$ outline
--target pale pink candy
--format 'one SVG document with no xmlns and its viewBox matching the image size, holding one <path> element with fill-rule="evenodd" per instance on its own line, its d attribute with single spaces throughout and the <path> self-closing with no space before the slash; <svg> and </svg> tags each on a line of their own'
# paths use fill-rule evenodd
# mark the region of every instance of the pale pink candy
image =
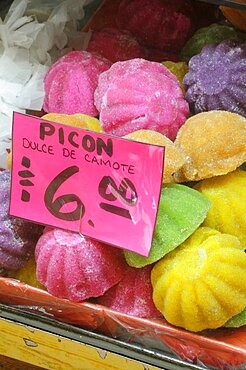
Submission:
<svg viewBox="0 0 246 370">
<path fill-rule="evenodd" d="M 82 113 L 89 115 L 95 116 L 99 113 L 94 105 L 94 93 L 97 86 L 99 75 L 110 67 L 111 62 L 100 56 L 84 51 L 72 51 L 61 58 L 54 64 L 53 64 L 47 73 L 44 80 L 45 96 L 43 108 L 46 112 L 69 114 Z"/>
<path fill-rule="evenodd" d="M 117 311 L 130 315 L 138 317 L 151 318 L 163 316 L 156 308 L 153 302 L 152 295 L 153 291 L 151 283 L 150 276 L 152 266 L 148 266 L 146 267 L 137 269 L 137 268 L 128 267 L 124 277 L 119 283 L 107 291 L 102 297 L 98 298 L 97 302 L 110 308 Z"/>
<path fill-rule="evenodd" d="M 87 51 L 96 52 L 102 56 L 113 62 L 128 60 L 134 58 L 142 58 L 146 57 L 144 49 L 140 46 L 138 42 L 129 32 L 122 30 L 122 31 L 112 28 L 106 28 L 99 31 L 93 31 L 91 38 L 87 47 Z"/>
<path fill-rule="evenodd" d="M 143 59 L 133 59 L 122 62 L 118 62 L 112 65 L 110 69 L 100 75 L 97 88 L 95 92 L 95 104 L 100 114 L 100 120 L 103 130 L 108 133 L 119 136 L 123 136 L 137 130 L 146 129 L 157 131 L 165 135 L 173 141 L 176 137 L 177 131 L 185 121 L 189 112 L 188 105 L 184 98 L 181 88 L 177 79 L 166 67 L 159 63 L 147 61 Z"/>
<path fill-rule="evenodd" d="M 37 265 L 37 278 L 47 289 L 49 293 L 57 297 L 66 298 L 72 301 L 82 301 L 88 298 L 102 295 L 110 288 L 119 282 L 124 275 L 127 266 L 121 250 L 85 237 L 78 234 L 58 229 L 46 229 L 44 233 L 40 238 L 37 244 L 35 253 Z"/>
</svg>

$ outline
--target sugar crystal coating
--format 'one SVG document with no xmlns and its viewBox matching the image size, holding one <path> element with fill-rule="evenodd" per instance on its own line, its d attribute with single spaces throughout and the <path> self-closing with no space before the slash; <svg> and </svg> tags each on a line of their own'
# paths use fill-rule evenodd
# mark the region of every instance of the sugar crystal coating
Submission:
<svg viewBox="0 0 246 370">
<path fill-rule="evenodd" d="M 102 295 L 110 288 L 119 282 L 124 274 L 126 266 L 121 250 L 99 242 L 75 233 L 57 229 L 46 229 L 44 233 L 40 238 L 37 244 L 35 252 L 37 267 L 37 278 L 47 289 L 49 293 L 57 297 L 66 298 L 72 301 L 82 301 L 88 298 Z"/>
<path fill-rule="evenodd" d="M 190 181 L 195 181 L 228 173 L 234 170 L 246 161 L 246 119 L 238 114 L 225 111 L 212 111 L 208 112 L 200 113 L 189 118 L 179 131 L 175 143 L 186 160 L 185 165 L 174 175 L 177 182 Z"/>
<path fill-rule="evenodd" d="M 23 266 L 33 252 L 37 241 L 42 232 L 43 227 L 24 220 L 9 216 L 8 214 L 9 210 L 10 194 L 10 172 L 6 170 L 1 172 L 0 173 L 0 270 L 17 270 Z"/>
<path fill-rule="evenodd" d="M 238 33 L 234 28 L 227 25 L 219 24 L 215 23 L 207 27 L 203 27 L 196 31 L 194 35 L 188 40 L 181 51 L 180 56 L 181 60 L 188 61 L 195 55 L 200 53 L 203 47 L 209 44 L 216 44 L 228 39 L 238 39 Z"/>
<path fill-rule="evenodd" d="M 43 108 L 46 112 L 70 114 L 81 113 L 94 116 L 97 116 L 98 112 L 94 105 L 94 94 L 98 81 L 99 75 L 110 67 L 111 62 L 100 56 L 84 51 L 73 51 L 63 56 L 55 63 L 51 67 L 46 74 L 44 82 L 45 96 Z"/>
<path fill-rule="evenodd" d="M 214 110 L 224 110 L 240 114 L 246 117 L 246 97 L 245 93 L 246 77 L 246 43 L 243 44 L 237 41 L 228 40 L 218 44 L 211 44 L 204 47 L 200 53 L 192 58 L 189 63 L 189 71 L 184 78 L 183 83 L 186 90 L 185 98 L 189 103 L 191 111 L 195 113 Z"/>
<path fill-rule="evenodd" d="M 184 157 L 183 157 L 178 149 L 170 139 L 163 135 L 155 131 L 149 130 L 139 130 L 129 134 L 125 136 L 125 138 L 141 142 L 144 142 L 149 144 L 153 144 L 165 147 L 165 154 L 164 163 L 163 178 L 162 183 L 173 183 L 174 181 L 173 174 L 177 171 L 184 165 L 185 161 Z"/>
<path fill-rule="evenodd" d="M 116 285 L 110 289 L 102 296 L 98 299 L 98 303 L 99 303 L 108 307 L 111 309 L 130 315 L 137 317 L 152 318 L 161 316 L 160 312 L 155 308 L 152 297 L 152 291 L 153 293 L 150 277 L 152 266 L 149 266 L 139 269 L 128 267 L 124 276 L 122 280 Z"/>
<path fill-rule="evenodd" d="M 167 184 L 162 188 L 161 192 L 156 224 L 150 252 L 148 257 L 141 256 L 136 253 L 125 250 L 124 253 L 127 263 L 131 266 L 139 268 L 154 263 L 181 244 L 185 240 L 195 231 L 204 220 L 210 206 L 210 201 L 204 196 L 197 191 L 184 185 L 174 184 Z"/>
<path fill-rule="evenodd" d="M 139 44 L 137 40 L 128 32 L 124 30 L 121 31 L 116 29 L 111 28 L 107 28 L 99 31 L 93 31 L 86 50 L 90 52 L 95 52 L 114 63 L 114 62 L 127 60 L 135 58 L 145 58 L 145 52 L 143 48 Z"/>
<path fill-rule="evenodd" d="M 202 181 L 194 187 L 209 199 L 212 205 L 208 212 L 206 219 L 204 221 L 203 225 L 218 230 L 218 231 L 236 236 L 246 248 L 246 176 L 246 172 L 241 170 L 237 170 L 222 176 L 218 176 L 208 179 Z"/>
<path fill-rule="evenodd" d="M 142 129 L 147 129 L 157 131 L 174 140 L 179 127 L 184 123 L 188 112 L 188 105 L 184 98 L 177 78 L 165 67 L 159 63 L 147 61 L 143 59 L 133 59 L 127 61 L 114 63 L 110 69 L 100 75 L 97 88 L 95 94 L 95 104 L 100 114 L 100 121 L 104 131 L 118 136 L 122 136 L 134 131 Z"/>
<path fill-rule="evenodd" d="M 218 231 L 205 227 L 201 227 L 192 235 L 179 247 L 159 261 L 154 267 L 151 274 L 151 279 L 153 287 L 153 299 L 156 306 L 163 314 L 167 321 L 174 325 L 183 327 L 192 331 L 200 331 L 206 329 L 212 329 L 220 327 L 226 323 L 231 317 L 241 312 L 246 305 L 246 255 L 244 248 L 236 237 L 228 234 L 223 234 Z"/>
<path fill-rule="evenodd" d="M 159 49 L 168 50 L 179 50 L 183 45 L 189 36 L 192 26 L 191 16 L 193 12 L 192 2 L 184 0 L 160 1 L 162 0 L 123 0 L 120 5 L 116 19 L 119 28 L 129 30 L 142 44 Z"/>
</svg>

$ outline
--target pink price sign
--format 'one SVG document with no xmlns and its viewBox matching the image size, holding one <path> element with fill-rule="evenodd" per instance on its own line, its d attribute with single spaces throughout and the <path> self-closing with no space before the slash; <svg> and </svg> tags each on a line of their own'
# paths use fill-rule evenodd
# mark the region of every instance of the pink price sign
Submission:
<svg viewBox="0 0 246 370">
<path fill-rule="evenodd" d="M 164 147 L 141 143 L 56 123 L 14 112 L 13 127 L 13 154 L 10 211 L 11 215 L 47 225 L 77 232 L 110 244 L 148 256 L 151 245 L 157 213 L 161 187 L 164 156 Z"/>
</svg>

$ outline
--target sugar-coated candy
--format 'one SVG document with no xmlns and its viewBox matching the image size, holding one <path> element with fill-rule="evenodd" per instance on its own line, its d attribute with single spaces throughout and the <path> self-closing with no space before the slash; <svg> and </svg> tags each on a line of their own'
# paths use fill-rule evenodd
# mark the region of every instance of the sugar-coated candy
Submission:
<svg viewBox="0 0 246 370">
<path fill-rule="evenodd" d="M 82 128 L 98 132 L 102 132 L 102 129 L 100 125 L 100 121 L 96 118 L 88 115 L 82 114 L 75 114 L 71 115 L 55 113 L 49 113 L 42 116 L 42 119 L 44 119 L 59 123 L 63 123 L 67 125 L 75 127 Z"/>
<path fill-rule="evenodd" d="M 49 293 L 57 297 L 66 298 L 72 301 L 82 301 L 91 297 L 97 297 L 104 294 L 107 290 L 119 282 L 123 277 L 126 267 L 122 251 L 118 249 L 83 236 L 79 234 L 58 229 L 45 229 L 44 233 L 40 238 L 37 244 L 35 252 L 37 267 L 37 278 L 40 283 L 46 287 Z"/>
<path fill-rule="evenodd" d="M 203 47 L 209 44 L 216 44 L 228 39 L 237 39 L 238 35 L 237 31 L 232 27 L 227 25 L 219 24 L 215 23 L 207 27 L 204 27 L 196 31 L 194 35 L 188 40 L 181 51 L 180 56 L 181 60 L 188 61 L 195 55 L 200 53 Z"/>
<path fill-rule="evenodd" d="M 246 178 L 246 172 L 241 170 L 237 170 L 235 171 L 223 176 L 219 176 L 204 180 L 203 180 L 194 187 L 210 200 L 212 205 L 208 212 L 206 219 L 204 221 L 203 225 L 218 230 L 223 233 L 227 233 L 236 236 L 246 248 Z"/>
<path fill-rule="evenodd" d="M 119 30 L 111 28 L 107 28 L 99 31 L 93 31 L 86 50 L 90 52 L 95 52 L 114 63 L 114 62 L 127 60 L 135 58 L 145 58 L 146 54 L 144 50 L 140 45 L 136 39 L 127 31 L 123 30 Z"/>
<path fill-rule="evenodd" d="M 234 170 L 246 161 L 246 119 L 238 114 L 222 111 L 211 111 L 195 115 L 189 118 L 179 131 L 175 143 L 183 155 L 186 159 L 185 165 L 174 175 L 177 182 L 190 181 L 195 181 L 211 177 L 228 173 Z"/>
<path fill-rule="evenodd" d="M 149 130 L 141 130 L 130 133 L 124 137 L 133 140 L 150 144 L 153 144 L 165 147 L 165 154 L 164 163 L 163 178 L 162 183 L 173 183 L 174 181 L 173 174 L 177 171 L 184 165 L 185 161 L 184 157 L 181 154 L 172 141 L 165 136 L 155 131 Z"/>
<path fill-rule="evenodd" d="M 162 64 L 141 59 L 133 59 L 127 61 L 114 63 L 110 69 L 100 75 L 97 88 L 95 94 L 95 104 L 100 114 L 100 121 L 104 131 L 119 136 L 123 136 L 131 132 L 143 129 L 147 129 L 157 131 L 165 135 L 173 141 L 179 128 L 184 123 L 189 111 L 177 78 Z"/>
<path fill-rule="evenodd" d="M 28 260 L 22 268 L 16 271 L 11 271 L 8 275 L 8 277 L 10 277 L 20 281 L 34 287 L 42 289 L 45 289 L 44 286 L 39 283 L 36 277 L 36 264 L 34 256 Z"/>
<path fill-rule="evenodd" d="M 128 265 L 139 268 L 154 263 L 178 246 L 192 234 L 200 225 L 204 220 L 210 206 L 210 201 L 204 196 L 197 191 L 187 186 L 176 184 L 167 184 L 162 188 L 161 193 L 155 229 L 150 252 L 148 257 L 141 256 L 136 253 L 124 250 L 124 254 Z"/>
<path fill-rule="evenodd" d="M 246 325 L 246 306 L 245 309 L 241 312 L 238 314 L 234 316 L 226 322 L 224 326 L 229 328 L 232 327 L 237 328 Z"/>
<path fill-rule="evenodd" d="M 220 6 L 220 9 L 225 17 L 237 28 L 243 31 L 246 31 L 246 14 L 245 9 L 240 9 L 229 7 L 224 6 Z M 241 2 L 245 4 L 245 0 L 241 0 Z"/>
<path fill-rule="evenodd" d="M 185 93 L 185 91 L 184 87 L 182 83 L 184 77 L 188 71 L 188 65 L 184 62 L 180 62 L 167 61 L 163 62 L 163 65 L 169 69 L 169 71 L 173 73 L 177 78 L 181 86 L 183 93 Z"/>
<path fill-rule="evenodd" d="M 4 171 L 0 171 L 0 269 L 7 270 L 5 271 L 17 270 L 23 266 L 30 256 L 34 253 L 34 249 L 37 241 L 42 232 L 43 227 L 24 220 L 13 217 L 8 215 L 10 198 L 10 172 L 7 170 Z"/>
<path fill-rule="evenodd" d="M 69 114 L 81 113 L 94 116 L 97 116 L 98 112 L 94 105 L 94 94 L 98 81 L 99 75 L 110 67 L 111 62 L 101 56 L 84 51 L 72 51 L 60 58 L 56 63 L 51 66 L 46 75 L 44 81 L 45 96 L 43 108 L 45 112 Z"/>
<path fill-rule="evenodd" d="M 183 0 L 174 0 L 170 1 L 166 0 L 162 1 L 163 0 L 123 0 L 119 7 L 116 21 L 120 29 L 126 29 L 136 36 L 142 44 L 159 49 L 168 50 L 178 50 L 183 46 L 190 34 L 192 27 L 192 19 L 193 7 L 191 1 Z"/>
<path fill-rule="evenodd" d="M 191 331 L 200 331 L 206 329 L 214 329 L 222 326 L 233 316 L 241 312 L 246 307 L 246 254 L 243 247 L 237 237 L 227 234 L 223 234 L 218 231 L 205 227 L 201 227 L 192 235 L 178 248 L 166 256 L 154 266 L 151 275 L 151 279 L 153 287 L 153 299 L 156 306 L 164 316 L 168 322 L 174 325 L 182 327 Z"/>
<path fill-rule="evenodd" d="M 246 104 L 245 95 L 246 75 L 245 71 L 246 55 L 246 43 L 242 43 L 232 40 L 228 40 L 218 44 L 212 44 L 205 46 L 199 54 L 192 57 L 189 63 L 189 72 L 184 76 L 183 84 L 186 90 L 186 99 L 190 106 L 191 111 L 195 113 L 213 110 L 224 110 L 234 112 L 246 117 Z"/>
<path fill-rule="evenodd" d="M 141 269 L 137 269 L 130 267 L 128 267 L 124 276 L 120 282 L 116 285 L 110 289 L 102 296 L 98 298 L 97 302 L 108 307 L 113 310 L 137 317 L 149 318 L 160 317 L 161 313 L 157 310 L 153 302 L 152 295 L 153 290 L 152 287 L 150 277 L 152 266 L 148 266 Z"/>
</svg>

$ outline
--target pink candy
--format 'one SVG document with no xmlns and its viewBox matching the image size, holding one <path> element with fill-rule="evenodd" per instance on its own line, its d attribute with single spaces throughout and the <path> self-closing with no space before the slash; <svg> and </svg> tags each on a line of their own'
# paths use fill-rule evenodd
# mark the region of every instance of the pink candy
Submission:
<svg viewBox="0 0 246 370">
<path fill-rule="evenodd" d="M 112 65 L 110 69 L 100 75 L 97 88 L 95 92 L 95 104 L 100 114 L 100 119 L 103 130 L 108 133 L 119 136 L 123 136 L 131 132 L 142 129 L 147 129 L 157 131 L 165 135 L 173 141 L 176 137 L 177 131 L 185 121 L 189 111 L 188 104 L 185 100 L 177 78 L 165 67 L 159 63 L 147 61 L 143 59 L 133 59 L 122 62 L 118 62 Z"/>
<path fill-rule="evenodd" d="M 182 47 L 190 35 L 191 27 L 191 16 L 193 12 L 192 2 L 188 0 L 123 0 L 120 5 L 116 21 L 119 28 L 128 30 L 136 37 L 141 44 L 155 48 L 170 51 L 179 51 Z"/>
<path fill-rule="evenodd" d="M 93 31 L 92 36 L 87 47 L 87 51 L 95 52 L 106 58 L 112 62 L 122 61 L 127 60 L 134 58 L 145 58 L 145 53 L 143 49 L 139 44 L 137 40 L 133 37 L 126 31 L 122 31 L 115 29 L 111 28 L 107 28 L 99 31 Z"/>
<path fill-rule="evenodd" d="M 49 293 L 57 297 L 66 298 L 72 301 L 82 301 L 88 298 L 102 295 L 110 288 L 119 282 L 123 276 L 127 266 L 121 250 L 82 236 L 78 234 L 58 229 L 46 229 L 44 233 L 40 238 L 36 246 L 37 278 L 47 289 Z"/>
<path fill-rule="evenodd" d="M 99 75 L 110 67 L 111 62 L 100 56 L 84 51 L 73 51 L 60 58 L 56 63 L 51 66 L 45 77 L 44 83 L 45 93 L 45 98 L 43 108 L 46 112 L 69 114 L 81 113 L 94 116 L 97 116 L 98 112 L 94 105 L 94 93 L 97 86 Z"/>
<path fill-rule="evenodd" d="M 101 304 L 106 306 L 114 310 L 130 315 L 137 317 L 141 317 L 148 318 L 158 317 L 162 316 L 160 312 L 155 308 L 152 298 L 152 287 L 150 279 L 150 274 L 152 266 L 149 266 L 139 269 L 128 267 L 124 277 L 120 282 L 109 290 L 101 297 L 97 301 Z"/>
</svg>

